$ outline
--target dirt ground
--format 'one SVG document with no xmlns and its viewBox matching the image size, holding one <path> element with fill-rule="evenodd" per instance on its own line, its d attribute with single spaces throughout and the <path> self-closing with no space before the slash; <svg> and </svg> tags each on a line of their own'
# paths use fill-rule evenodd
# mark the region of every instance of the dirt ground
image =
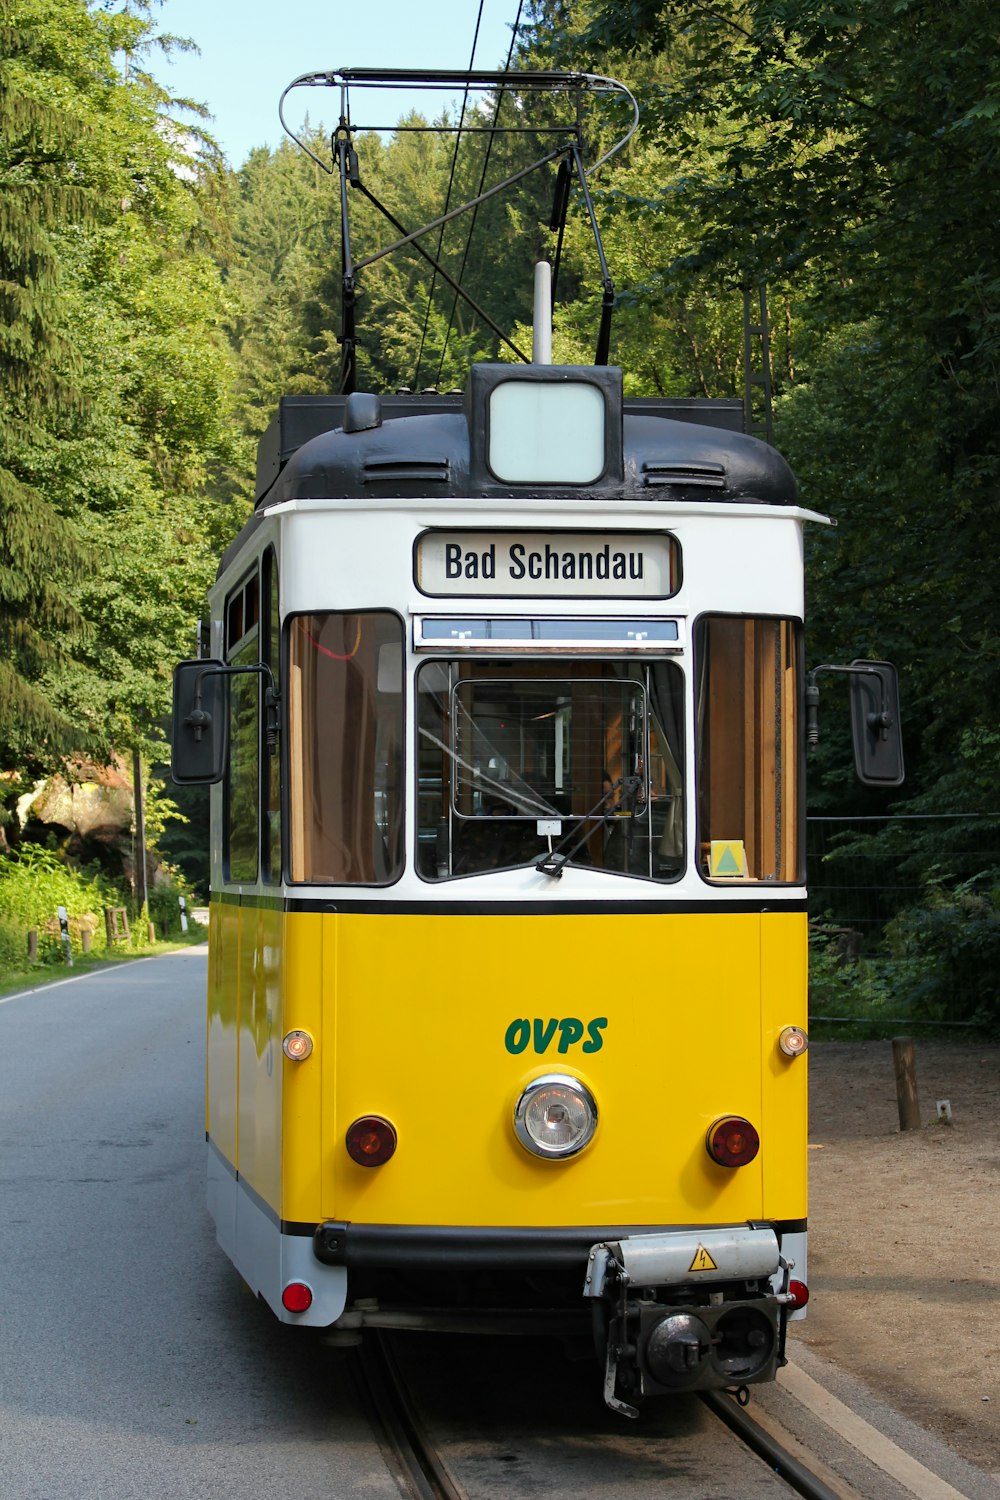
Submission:
<svg viewBox="0 0 1000 1500">
<path fill-rule="evenodd" d="M 795 1337 L 863 1380 L 892 1406 L 940 1436 L 968 1461 L 996 1474 L 1000 1466 L 1000 1047 L 917 1041 L 917 1076 L 923 1129 L 900 1133 L 890 1041 L 853 1043 L 815 1043 L 810 1049 L 809 1316 L 795 1327 Z M 952 1124 L 937 1121 L 938 1100 L 951 1102 Z"/>
</svg>

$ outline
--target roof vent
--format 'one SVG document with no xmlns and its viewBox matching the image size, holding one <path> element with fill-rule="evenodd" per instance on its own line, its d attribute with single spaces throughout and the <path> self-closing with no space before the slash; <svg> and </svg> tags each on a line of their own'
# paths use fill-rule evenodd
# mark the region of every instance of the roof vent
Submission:
<svg viewBox="0 0 1000 1500">
<path fill-rule="evenodd" d="M 362 479 L 363 484 L 396 483 L 447 484 L 449 480 L 449 462 L 447 458 L 433 459 L 400 456 L 391 458 L 369 459 L 363 464 Z"/>
<path fill-rule="evenodd" d="M 378 394 L 359 392 L 352 392 L 346 396 L 343 415 L 343 432 L 352 433 L 374 429 L 382 426 L 381 400 Z"/>
<path fill-rule="evenodd" d="M 717 488 L 724 488 L 726 484 L 726 470 L 723 464 L 706 463 L 645 462 L 642 466 L 643 482 L 646 487 L 681 486 L 693 486 Z"/>
</svg>

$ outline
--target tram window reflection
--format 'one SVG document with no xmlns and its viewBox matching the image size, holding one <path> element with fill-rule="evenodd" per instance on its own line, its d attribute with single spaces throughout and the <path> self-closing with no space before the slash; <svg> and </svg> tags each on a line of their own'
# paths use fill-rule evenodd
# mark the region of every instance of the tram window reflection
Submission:
<svg viewBox="0 0 1000 1500">
<path fill-rule="evenodd" d="M 289 677 L 289 742 L 292 879 L 298 881 L 378 885 L 397 879 L 402 870 L 403 742 L 403 631 L 401 619 L 388 612 L 297 615 L 291 622 Z"/>
<path fill-rule="evenodd" d="M 657 879 L 674 879 L 682 872 L 684 855 L 682 715 L 682 675 L 672 662 L 593 662 L 555 659 L 531 665 L 521 660 L 438 662 L 424 664 L 417 676 L 418 757 L 419 769 L 417 865 L 424 879 L 445 879 L 535 863 L 554 846 L 570 850 L 571 864 Z"/>
</svg>

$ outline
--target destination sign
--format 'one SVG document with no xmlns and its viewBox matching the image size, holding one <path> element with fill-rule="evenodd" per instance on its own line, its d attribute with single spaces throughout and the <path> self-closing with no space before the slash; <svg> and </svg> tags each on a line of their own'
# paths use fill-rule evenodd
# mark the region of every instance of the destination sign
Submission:
<svg viewBox="0 0 1000 1500">
<path fill-rule="evenodd" d="M 670 536 L 646 533 L 544 532 L 503 533 L 438 531 L 423 534 L 416 543 L 416 584 L 426 594 L 449 597 L 574 597 L 648 599 L 668 598 L 675 590 L 676 543 Z"/>
</svg>

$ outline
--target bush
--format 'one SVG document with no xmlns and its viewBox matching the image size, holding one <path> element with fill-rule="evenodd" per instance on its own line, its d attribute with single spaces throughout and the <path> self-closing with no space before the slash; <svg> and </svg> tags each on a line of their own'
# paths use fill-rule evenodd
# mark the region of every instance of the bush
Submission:
<svg viewBox="0 0 1000 1500">
<path fill-rule="evenodd" d="M 0 919 L 0 974 L 16 972 L 25 967 L 27 958 L 26 935 L 19 927 Z"/>
<path fill-rule="evenodd" d="M 71 942 L 79 952 L 81 931 L 85 926 L 99 934 L 104 930 L 99 916 L 104 906 L 124 904 L 121 895 L 97 867 L 77 871 L 61 860 L 55 852 L 37 845 L 24 845 L 17 853 L 0 858 L 0 923 L 19 934 L 17 945 L 17 966 L 26 964 L 26 933 L 33 928 L 39 933 L 39 957 L 44 961 L 57 961 L 62 955 L 56 922 L 57 907 L 64 906 L 70 919 Z"/>
<path fill-rule="evenodd" d="M 921 900 L 908 906 L 886 925 L 882 950 L 864 957 L 840 942 L 845 930 L 830 923 L 810 928 L 810 1020 L 838 1017 L 837 1038 L 879 1035 L 879 1026 L 896 1031 L 901 1023 L 919 1028 L 922 1021 L 942 1030 L 972 1027 L 985 1034 L 1000 1032 L 1000 881 L 996 872 L 988 872 L 956 885 L 938 876 L 928 882 Z"/>
<path fill-rule="evenodd" d="M 988 1031 L 1000 1028 L 1000 887 L 997 872 L 989 871 L 951 888 L 939 879 L 928 884 L 923 901 L 902 911 L 886 928 L 886 941 L 893 959 L 900 997 L 914 1016 L 946 1022 L 970 1022 Z"/>
<path fill-rule="evenodd" d="M 867 1038 L 877 1035 L 880 1027 L 899 1015 L 891 980 L 891 966 L 878 959 L 858 956 L 857 944 L 844 940 L 855 935 L 849 931 L 828 923 L 810 925 L 809 948 L 809 1012 L 811 1029 L 825 1018 L 837 1021 L 832 1033 L 839 1039 Z"/>
<path fill-rule="evenodd" d="M 148 908 L 149 920 L 153 922 L 158 938 L 179 938 L 181 933 L 179 897 L 185 896 L 189 925 L 193 906 L 201 904 L 197 893 L 189 884 L 179 869 L 164 865 L 162 869 L 169 877 L 169 884 L 158 884 L 149 891 Z"/>
</svg>

